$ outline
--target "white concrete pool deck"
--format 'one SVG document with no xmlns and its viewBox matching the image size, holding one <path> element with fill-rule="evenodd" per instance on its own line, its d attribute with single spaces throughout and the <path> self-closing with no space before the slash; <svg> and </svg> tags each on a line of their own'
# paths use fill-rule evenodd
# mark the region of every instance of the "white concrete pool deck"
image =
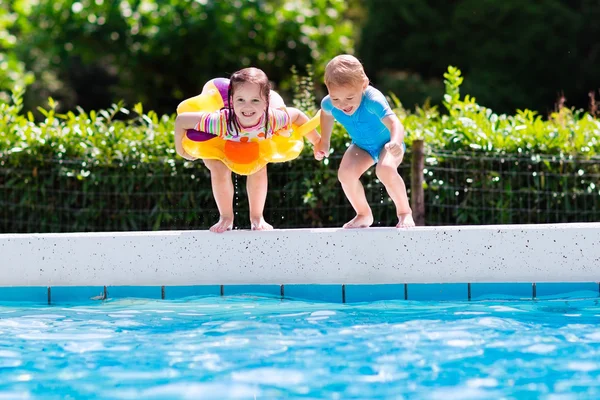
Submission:
<svg viewBox="0 0 600 400">
<path fill-rule="evenodd" d="M 600 223 L 575 224 L 420 227 L 410 229 L 374 228 L 355 230 L 333 229 L 298 229 L 263 232 L 239 231 L 216 234 L 205 231 L 119 232 L 99 233 L 33 234 L 0 234 L 0 286 L 195 285 L 276 284 L 345 284 L 507 282 L 600 282 Z"/>
</svg>

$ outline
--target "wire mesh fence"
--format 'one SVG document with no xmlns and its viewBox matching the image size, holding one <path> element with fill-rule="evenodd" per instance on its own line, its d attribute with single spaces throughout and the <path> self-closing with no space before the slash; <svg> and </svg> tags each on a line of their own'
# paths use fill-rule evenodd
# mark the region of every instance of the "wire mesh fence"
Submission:
<svg viewBox="0 0 600 400">
<path fill-rule="evenodd" d="M 4 233 L 206 229 L 218 220 L 218 211 L 213 199 L 209 173 L 202 163 L 172 162 L 108 165 L 86 165 L 85 161 L 46 160 L 24 165 L 12 165 L 9 158 L 0 158 L 0 231 Z M 543 223 L 600 221 L 600 160 L 540 155 L 527 156 L 513 155 L 493 156 L 477 153 L 429 151 L 426 156 L 424 175 L 425 225 Z M 337 181 L 337 170 L 341 156 L 331 156 L 326 166 L 304 156 L 290 163 L 268 165 L 269 187 L 264 218 L 278 228 L 337 227 L 355 216 Z M 372 167 L 363 177 L 362 181 L 375 218 L 375 226 L 394 226 L 397 220 L 394 206 Z M 249 229 L 248 204 L 244 177 L 233 175 L 236 228 Z M 410 150 L 399 170 L 410 194 L 411 155 Z"/>
<path fill-rule="evenodd" d="M 426 161 L 424 173 L 427 186 L 425 191 L 426 203 L 426 220 L 428 225 L 465 224 L 559 223 L 564 222 L 589 222 L 600 221 L 600 158 L 590 159 L 544 155 L 510 155 L 492 156 L 475 153 L 455 153 L 438 151 L 429 155 Z"/>
</svg>

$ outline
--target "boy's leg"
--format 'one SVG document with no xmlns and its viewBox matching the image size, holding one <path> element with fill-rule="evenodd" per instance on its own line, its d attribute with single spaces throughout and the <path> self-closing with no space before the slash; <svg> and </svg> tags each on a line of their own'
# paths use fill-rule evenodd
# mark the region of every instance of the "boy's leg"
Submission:
<svg viewBox="0 0 600 400">
<path fill-rule="evenodd" d="M 345 194 L 355 211 L 357 215 L 343 226 L 345 228 L 362 228 L 371 226 L 373 222 L 373 216 L 365 195 L 364 189 L 360 181 L 360 177 L 373 165 L 374 161 L 370 154 L 352 143 L 345 153 L 342 159 L 338 172 L 338 178 Z"/>
<path fill-rule="evenodd" d="M 395 157 L 384 148 L 381 150 L 379 160 L 376 166 L 376 174 L 378 178 L 384 185 L 388 193 L 395 205 L 399 222 L 395 227 L 410 227 L 415 226 L 408 198 L 405 184 L 398 172 L 398 167 L 402 161 L 402 157 Z"/>
<path fill-rule="evenodd" d="M 266 223 L 263 216 L 264 208 L 266 200 L 268 185 L 267 167 L 266 166 L 254 174 L 247 176 L 247 189 L 249 204 L 251 228 L 253 230 L 272 230 L 273 228 L 270 224 Z"/>
<path fill-rule="evenodd" d="M 211 232 L 221 233 L 232 229 L 234 217 L 233 210 L 233 203 L 234 189 L 231 176 L 232 172 L 224 163 L 218 160 L 207 159 L 203 160 L 211 173 L 211 182 L 213 195 L 220 214 L 220 218 L 218 222 L 210 228 Z"/>
</svg>

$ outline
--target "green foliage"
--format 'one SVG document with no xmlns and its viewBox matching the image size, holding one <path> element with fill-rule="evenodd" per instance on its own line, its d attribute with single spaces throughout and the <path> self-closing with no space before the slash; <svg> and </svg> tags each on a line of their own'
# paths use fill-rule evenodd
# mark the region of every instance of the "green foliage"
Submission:
<svg viewBox="0 0 600 400">
<path fill-rule="evenodd" d="M 173 117 L 167 116 L 159 117 L 154 111 L 144 112 L 140 103 L 131 111 L 117 103 L 105 110 L 86 112 L 80 108 L 76 112 L 56 113 L 56 101 L 50 98 L 47 107 L 38 109 L 45 116 L 42 122 L 36 123 L 31 113 L 21 114 L 23 91 L 13 93 L 12 104 L 0 104 L 0 186 L 3 192 L 3 209 L 0 218 L 0 232 L 33 232 L 139 230 L 166 229 L 170 226 L 183 229 L 209 223 L 210 215 L 202 213 L 202 204 L 207 204 L 212 197 L 211 187 L 201 184 L 210 180 L 206 170 L 198 170 L 192 163 L 176 160 L 173 142 Z M 127 120 L 116 119 L 123 115 L 129 116 Z"/>
<path fill-rule="evenodd" d="M 11 155 L 10 160 L 17 160 L 21 157 L 42 160 L 85 160 L 86 164 L 97 165 L 127 163 L 143 163 L 154 162 L 165 157 L 174 157 L 175 153 L 172 140 L 173 118 L 165 115 L 160 117 L 153 111 L 144 114 L 140 103 L 134 107 L 136 117 L 130 116 L 131 112 L 120 104 L 114 104 L 108 109 L 86 113 L 83 109 L 78 108 L 77 113 L 70 111 L 64 114 L 56 113 L 57 103 L 51 97 L 46 108 L 39 107 L 38 111 L 44 116 L 44 120 L 38 123 L 34 121 L 31 113 L 21 114 L 23 90 L 12 93 L 13 104 L 0 104 L 0 111 L 3 117 L 0 121 L 0 129 L 2 133 L 0 145 L 0 154 Z M 132 117 L 125 120 L 116 119 L 120 114 Z"/>
<path fill-rule="evenodd" d="M 427 224 L 503 224 L 526 223 L 594 222 L 600 219 L 600 161 L 597 157 L 590 159 L 578 157 L 551 155 L 534 155 L 526 156 L 519 154 L 491 155 L 485 151 L 436 151 L 427 158 L 425 170 L 427 215 Z"/>
<path fill-rule="evenodd" d="M 480 150 L 493 154 L 545 154 L 562 156 L 575 155 L 588 157 L 600 155 L 600 120 L 584 111 L 563 107 L 550 114 L 550 118 L 545 120 L 536 112 L 529 110 L 518 110 L 515 115 L 498 114 L 489 108 L 479 105 L 474 97 L 467 95 L 461 99 L 460 90 L 463 79 L 460 70 L 450 66 L 444 75 L 446 91 L 444 98 L 444 107 L 448 113 L 441 114 L 435 107 L 423 109 L 419 108 L 413 115 L 400 108 L 397 112 L 405 115 L 404 123 L 411 136 L 423 139 L 434 149 L 455 150 Z"/>
<path fill-rule="evenodd" d="M 464 87 L 466 91 L 497 111 L 513 113 L 515 109 L 529 108 L 546 114 L 551 109 L 559 93 L 563 92 L 570 103 L 579 108 L 587 107 L 587 92 L 600 89 L 600 81 L 597 73 L 600 57 L 597 46 L 600 29 L 600 3 L 596 0 L 544 0 L 525 2 L 518 0 L 412 0 L 394 1 L 377 0 L 364 2 L 368 17 L 361 31 L 359 46 L 356 50 L 372 79 L 385 90 L 394 90 L 412 107 L 415 103 L 422 104 L 428 96 L 438 105 L 438 80 L 448 64 L 461 66 L 469 78 Z"/>
<path fill-rule="evenodd" d="M 3 207 L 0 213 L 0 232 L 182 229 L 208 228 L 218 215 L 213 202 L 208 171 L 199 163 L 186 162 L 176 156 L 173 141 L 173 116 L 145 112 L 139 103 L 130 110 L 120 103 L 103 110 L 87 112 L 80 108 L 76 112 L 58 113 L 56 100 L 49 99 L 48 106 L 39 110 L 45 119 L 36 123 L 31 113 L 22 114 L 23 88 L 14 91 L 10 103 L 0 103 L 0 188 Z M 425 140 L 428 152 L 425 173 L 428 224 L 451 224 L 585 221 L 600 218 L 600 162 L 600 121 L 586 112 L 560 107 L 547 121 L 528 109 L 512 115 L 496 114 L 490 109 L 479 105 L 473 97 L 460 95 L 463 78 L 460 70 L 450 66 L 445 76 L 444 114 L 435 107 L 426 106 L 411 112 L 404 108 L 396 96 L 391 95 L 392 104 L 406 127 L 408 145 L 416 138 Z M 270 193 L 268 197 L 266 215 L 277 227 L 338 226 L 352 217 L 352 211 L 337 180 L 339 162 L 350 141 L 346 131 L 336 123 L 332 136 L 330 157 L 321 163 L 312 159 L 312 150 L 309 145 L 297 161 L 269 166 Z M 377 221 L 389 225 L 394 223 L 396 212 L 372 168 L 362 179 Z M 312 116 L 316 110 L 312 68 L 306 77 L 294 73 L 295 104 Z M 248 209 L 243 187 L 236 179 L 236 211 L 243 228 Z M 410 189 L 410 147 L 400 173 Z"/>
<path fill-rule="evenodd" d="M 252 65 L 263 68 L 272 81 L 280 82 L 285 80 L 292 65 L 316 64 L 319 69 L 326 60 L 341 51 L 350 51 L 353 43 L 351 24 L 343 18 L 347 6 L 345 0 L 231 0 L 209 1 L 179 0 L 74 1 L 70 0 L 15 0 L 14 10 L 20 21 L 18 50 L 30 69 L 41 79 L 48 79 L 45 85 L 34 88 L 43 94 L 47 91 L 61 102 L 62 109 L 73 109 L 76 104 L 86 110 L 107 107 L 116 99 L 123 99 L 129 104 L 140 102 L 159 112 L 171 112 L 181 100 L 199 93 L 204 83 L 211 78 L 229 75 L 240 68 Z"/>
<path fill-rule="evenodd" d="M 8 10 L 6 5 L 2 4 L 0 7 L 0 101 L 9 102 L 9 95 L 10 91 L 17 87 L 22 88 L 32 83 L 34 78 L 32 73 L 26 71 L 24 63 L 19 60 L 14 50 L 18 43 L 17 37 L 10 32 L 16 22 L 16 15 Z"/>
<path fill-rule="evenodd" d="M 413 112 L 406 109 L 394 94 L 390 95 L 394 110 L 406 127 L 408 144 L 417 139 L 425 140 L 428 151 L 425 175 L 427 213 L 426 220 L 428 224 L 535 223 L 593 221 L 600 218 L 600 120 L 583 111 L 563 107 L 556 110 L 546 121 L 533 111 L 521 110 L 514 115 L 496 114 L 490 108 L 480 106 L 472 96 L 461 97 L 462 75 L 460 69 L 450 66 L 444 76 L 445 89 L 444 102 L 445 113 L 440 113 L 436 107 L 419 107 Z M 304 177 L 305 196 L 313 207 L 313 216 L 321 225 L 336 221 L 338 226 L 352 216 L 335 176 L 341 156 L 349 144 L 349 137 L 337 123 L 332 138 L 332 155 L 329 160 L 330 164 L 320 164 Z M 396 211 L 371 169 L 362 179 L 377 221 L 394 221 Z M 401 173 L 410 191 L 410 157 L 410 149 L 401 168 Z M 309 103 L 310 90 L 301 90 L 299 95 L 303 104 Z"/>
<path fill-rule="evenodd" d="M 479 105 L 474 98 L 467 95 L 461 99 L 460 90 L 463 80 L 460 70 L 450 66 L 444 76 L 445 88 L 444 103 L 447 113 L 441 115 L 435 108 L 419 109 L 413 114 L 405 113 L 404 123 L 411 137 L 425 140 L 431 153 L 427 160 L 425 175 L 428 207 L 427 221 L 431 224 L 457 223 L 462 224 L 533 223 L 593 221 L 600 217 L 600 204 L 597 200 L 600 195 L 600 120 L 583 111 L 562 107 L 553 112 L 547 120 L 530 110 L 520 110 L 514 115 L 496 114 L 490 109 Z"/>
</svg>

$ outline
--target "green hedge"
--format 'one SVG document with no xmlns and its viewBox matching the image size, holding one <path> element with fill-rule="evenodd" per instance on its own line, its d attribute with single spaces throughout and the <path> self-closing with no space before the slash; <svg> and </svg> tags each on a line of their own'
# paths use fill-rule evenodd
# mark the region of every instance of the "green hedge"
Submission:
<svg viewBox="0 0 600 400">
<path fill-rule="evenodd" d="M 118 104 L 107 110 L 87 113 L 81 109 L 63 114 L 56 113 L 56 103 L 51 99 L 46 109 L 40 109 L 46 119 L 38 124 L 31 114 L 21 114 L 23 92 L 14 92 L 10 103 L 0 103 L 0 232 L 102 231 L 121 230 L 193 229 L 206 228 L 217 219 L 207 170 L 198 162 L 186 162 L 176 156 L 173 141 L 173 116 L 144 111 L 139 103 L 129 110 Z M 428 224 L 590 221 L 600 219 L 598 200 L 600 180 L 598 153 L 600 149 L 600 121 L 585 112 L 562 108 L 545 120 L 531 111 L 521 111 L 513 115 L 497 115 L 468 96 L 462 98 L 459 91 L 462 79 L 459 69 L 450 67 L 445 76 L 445 113 L 435 108 L 421 108 L 410 114 L 393 95 L 395 110 L 408 129 L 407 144 L 418 138 L 427 143 L 426 180 L 426 220 Z M 332 139 L 332 155 L 323 163 L 314 162 L 309 145 L 297 161 L 269 166 L 269 193 L 265 216 L 277 227 L 339 226 L 353 215 L 337 181 L 337 167 L 350 138 L 336 125 Z M 393 205 L 371 169 L 363 179 L 378 224 L 393 225 L 395 217 Z M 295 105 L 312 114 L 316 111 L 312 86 L 313 76 L 296 77 Z M 236 177 L 236 209 L 239 227 L 247 227 L 247 204 L 243 178 Z M 410 184 L 410 151 L 400 169 L 405 181 Z"/>
</svg>

